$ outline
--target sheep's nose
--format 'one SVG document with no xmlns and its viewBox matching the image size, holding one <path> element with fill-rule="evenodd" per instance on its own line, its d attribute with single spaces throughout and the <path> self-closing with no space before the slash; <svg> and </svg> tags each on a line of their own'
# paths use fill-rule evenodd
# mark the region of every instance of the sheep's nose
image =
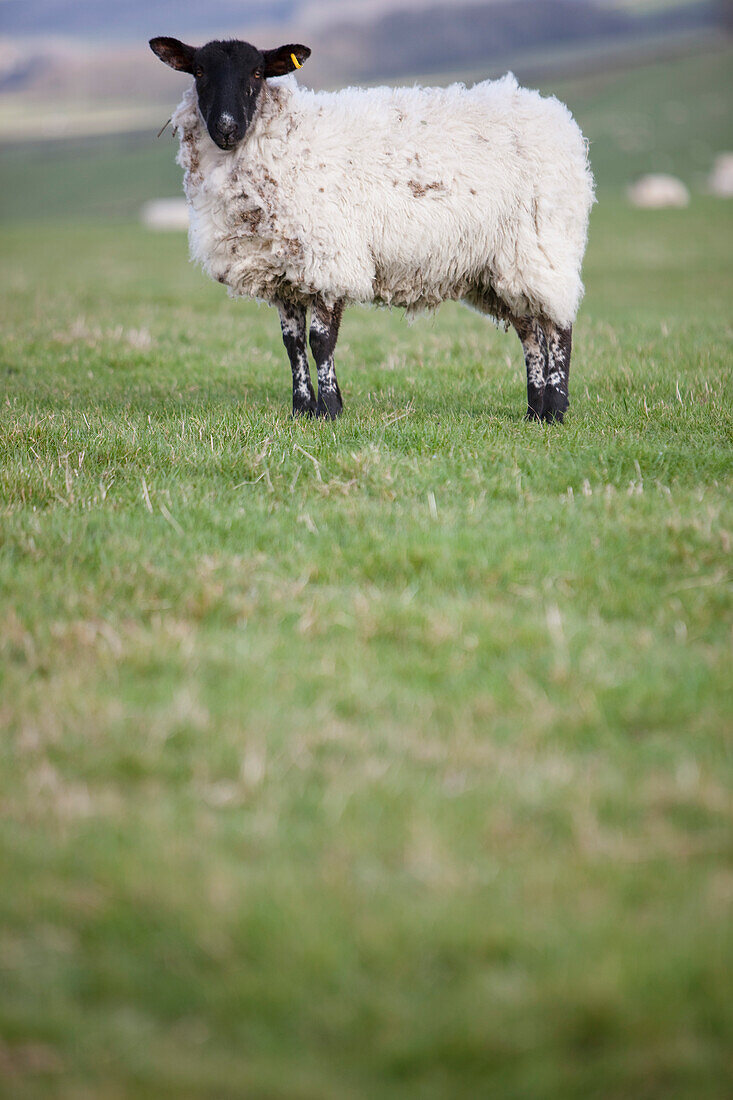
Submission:
<svg viewBox="0 0 733 1100">
<path fill-rule="evenodd" d="M 237 130 L 237 126 L 235 121 L 230 114 L 221 116 L 216 125 L 217 134 L 225 141 L 229 141 L 233 139 Z"/>
</svg>

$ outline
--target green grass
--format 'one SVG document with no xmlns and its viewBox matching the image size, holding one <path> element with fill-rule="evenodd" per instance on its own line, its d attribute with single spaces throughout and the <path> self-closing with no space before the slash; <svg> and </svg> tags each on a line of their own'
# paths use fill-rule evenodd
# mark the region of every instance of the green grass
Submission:
<svg viewBox="0 0 733 1100">
<path fill-rule="evenodd" d="M 591 144 L 591 159 L 602 196 L 618 194 L 635 176 L 647 172 L 673 172 L 698 191 L 703 191 L 716 154 L 731 148 L 730 119 L 733 112 L 733 46 L 723 43 L 715 49 L 708 46 L 690 55 L 612 69 L 601 58 L 598 70 L 577 78 L 543 81 L 542 92 L 557 95 L 570 106 Z M 181 171 L 175 164 L 176 142 L 169 129 L 157 140 L 156 127 L 143 134 L 55 142 L 7 144 L 0 149 L 0 219 L 72 217 L 121 218 L 136 216 L 145 199 L 181 193 Z M 172 99 L 168 109 L 160 109 L 160 126 L 175 103 Z M 486 73 L 467 74 L 468 83 Z"/>
<path fill-rule="evenodd" d="M 289 372 L 272 311 L 232 301 L 187 264 L 183 238 L 88 223 L 3 228 L 0 442 L 0 883 L 0 1093 L 15 1098 L 372 1098 L 719 1098 L 730 1095 L 732 1072 L 731 588 L 731 207 L 708 199 L 683 212 L 641 213 L 603 202 L 593 214 L 585 304 L 576 331 L 570 418 L 560 430 L 523 423 L 524 383 L 519 343 L 458 306 L 408 329 L 397 314 L 351 310 L 344 322 L 339 361 L 347 415 L 335 425 L 289 419 Z"/>
</svg>

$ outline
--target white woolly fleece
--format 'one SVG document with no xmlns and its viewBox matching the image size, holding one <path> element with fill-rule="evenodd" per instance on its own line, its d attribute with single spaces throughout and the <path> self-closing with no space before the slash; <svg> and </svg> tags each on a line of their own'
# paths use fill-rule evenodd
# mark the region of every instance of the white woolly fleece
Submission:
<svg viewBox="0 0 733 1100">
<path fill-rule="evenodd" d="M 211 140 L 199 112 L 194 88 L 187 91 L 172 120 L 180 135 L 179 162 L 185 170 L 184 185 L 190 209 L 191 256 L 234 294 L 262 299 L 309 299 L 318 293 L 330 307 L 338 300 L 394 304 L 413 311 L 437 306 L 444 299 L 461 299 L 494 317 L 544 315 L 563 327 L 573 322 L 583 291 L 580 274 L 594 189 L 585 140 L 567 108 L 557 100 L 520 88 L 510 75 L 472 87 L 347 89 L 333 93 L 316 93 L 299 87 L 293 76 L 266 83 L 256 115 L 242 143 L 232 152 L 221 151 Z"/>
</svg>

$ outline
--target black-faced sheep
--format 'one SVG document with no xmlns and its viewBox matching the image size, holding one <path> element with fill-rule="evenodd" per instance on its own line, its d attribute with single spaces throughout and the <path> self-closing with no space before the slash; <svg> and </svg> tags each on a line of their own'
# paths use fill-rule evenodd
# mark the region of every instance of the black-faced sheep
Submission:
<svg viewBox="0 0 733 1100">
<path fill-rule="evenodd" d="M 580 272 L 594 190 L 584 138 L 565 105 L 519 87 L 512 75 L 471 87 L 350 89 L 320 94 L 300 88 L 290 73 L 303 65 L 311 50 L 298 44 L 263 51 L 241 41 L 215 41 L 197 49 L 170 38 L 155 38 L 150 47 L 166 64 L 195 78 L 172 119 L 181 139 L 179 155 L 190 212 L 191 255 L 234 295 L 263 299 L 277 306 L 293 374 L 293 413 L 337 417 L 343 408 L 333 360 L 343 306 L 357 301 L 403 306 L 409 311 L 433 308 L 446 299 L 458 299 L 515 328 L 522 342 L 527 369 L 529 418 L 561 421 L 567 408 L 572 326 L 583 291 Z M 311 384 L 306 342 L 306 316 L 311 308 L 310 345 L 317 365 L 318 397 Z"/>
</svg>

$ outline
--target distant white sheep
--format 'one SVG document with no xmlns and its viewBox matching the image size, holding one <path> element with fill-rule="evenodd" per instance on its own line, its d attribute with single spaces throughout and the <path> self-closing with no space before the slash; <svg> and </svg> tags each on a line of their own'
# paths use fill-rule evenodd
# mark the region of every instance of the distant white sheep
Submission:
<svg viewBox="0 0 733 1100">
<path fill-rule="evenodd" d="M 708 184 L 710 192 L 714 195 L 721 198 L 728 198 L 733 197 L 733 153 L 720 153 L 715 159 L 714 166 L 710 176 Z"/>
<path fill-rule="evenodd" d="M 627 188 L 627 198 L 634 207 L 649 209 L 672 207 L 686 207 L 689 203 L 689 192 L 685 184 L 676 177 L 666 174 L 649 174 L 641 177 Z"/>
<path fill-rule="evenodd" d="M 524 346 L 528 377 L 528 416 L 560 421 L 567 407 L 572 326 L 583 291 L 580 272 L 594 187 L 584 139 L 565 105 L 519 87 L 512 75 L 472 87 L 347 89 L 333 94 L 302 90 L 288 73 L 301 66 L 311 52 L 298 44 L 263 52 L 243 42 L 213 42 L 199 49 L 162 37 L 150 45 L 165 62 L 196 77 L 174 115 L 191 221 L 191 255 L 233 294 L 262 299 L 277 305 L 293 374 L 293 412 L 337 416 L 343 407 L 332 360 L 342 309 L 351 302 L 374 302 L 419 311 L 456 298 L 516 328 Z M 311 385 L 306 348 L 306 310 L 312 308 L 310 341 L 318 369 L 318 401 Z"/>
<path fill-rule="evenodd" d="M 189 229 L 189 217 L 188 204 L 184 199 L 174 198 L 162 199 L 150 200 L 144 204 L 141 210 L 141 221 L 147 228 L 158 231 Z"/>
</svg>

